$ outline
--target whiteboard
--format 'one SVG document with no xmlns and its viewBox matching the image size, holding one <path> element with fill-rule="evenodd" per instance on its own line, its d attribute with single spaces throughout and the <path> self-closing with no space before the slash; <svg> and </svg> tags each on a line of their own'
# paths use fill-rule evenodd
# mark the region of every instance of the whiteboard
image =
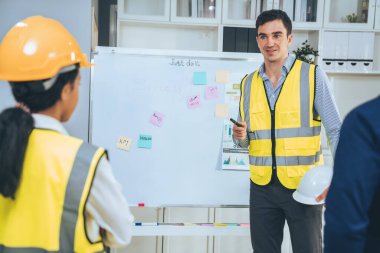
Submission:
<svg viewBox="0 0 380 253">
<path fill-rule="evenodd" d="M 147 206 L 204 206 L 249 205 L 249 172 L 221 170 L 222 138 L 224 119 L 215 117 L 215 106 L 224 102 L 224 84 L 216 83 L 215 72 L 221 70 L 228 70 L 230 74 L 230 81 L 239 83 L 245 74 L 253 72 L 262 62 L 262 56 L 250 54 L 250 58 L 239 58 L 221 53 L 135 50 L 127 49 L 99 47 L 95 53 L 91 84 L 91 110 L 90 139 L 93 144 L 107 149 L 115 176 L 122 185 L 124 194 L 131 205 L 143 203 Z M 207 72 L 207 85 L 218 85 L 219 97 L 211 100 L 204 99 L 205 85 L 193 85 L 193 72 Z M 138 147 L 139 134 L 152 135 L 152 145 L 150 149 Z M 132 144 L 128 151 L 117 148 L 116 144 L 121 136 L 132 138 Z M 150 123 L 150 116 L 156 111 L 165 114 L 163 124 L 159 127 Z M 197 94 L 201 96 L 201 106 L 190 110 L 186 99 Z M 229 113 L 234 118 L 239 110 L 235 109 Z"/>
</svg>

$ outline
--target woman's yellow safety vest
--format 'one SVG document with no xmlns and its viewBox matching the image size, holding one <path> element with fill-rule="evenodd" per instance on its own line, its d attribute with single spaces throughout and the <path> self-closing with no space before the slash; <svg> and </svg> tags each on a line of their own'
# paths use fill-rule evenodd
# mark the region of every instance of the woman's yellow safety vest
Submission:
<svg viewBox="0 0 380 253">
<path fill-rule="evenodd" d="M 85 205 L 88 198 L 97 165 L 101 156 L 105 154 L 104 149 L 98 148 L 86 143 L 79 139 L 63 135 L 57 132 L 50 130 L 34 129 L 31 134 L 28 143 L 20 182 L 14 200 L 0 196 L 0 252 L 21 252 L 26 253 L 31 252 L 35 253 L 60 252 L 70 253 L 105 252 L 100 235 L 98 242 L 91 242 L 86 234 Z"/>
<path fill-rule="evenodd" d="M 251 179 L 256 185 L 268 185 L 274 172 L 283 186 L 290 189 L 296 189 L 304 173 L 315 165 L 323 164 L 320 141 L 320 135 L 321 127 L 320 118 L 314 108 L 315 84 L 315 74 L 316 66 L 297 60 L 296 59 L 283 84 L 279 96 L 272 112 L 266 93 L 264 83 L 257 70 L 243 79 L 241 87 L 240 113 L 242 119 L 247 125 L 248 136 L 250 140 L 249 153 Z"/>
</svg>

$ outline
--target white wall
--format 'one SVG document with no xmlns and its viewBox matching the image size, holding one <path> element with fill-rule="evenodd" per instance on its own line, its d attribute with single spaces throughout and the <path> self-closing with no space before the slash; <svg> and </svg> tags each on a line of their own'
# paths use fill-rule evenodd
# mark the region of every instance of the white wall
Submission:
<svg viewBox="0 0 380 253">
<path fill-rule="evenodd" d="M 71 32 L 78 42 L 83 52 L 90 56 L 91 40 L 91 0 L 67 0 L 63 1 L 59 0 L 0 0 L 0 40 L 2 40 L 8 30 L 17 22 L 24 19 L 29 16 L 40 15 L 53 18 L 59 21 Z M 69 132 L 73 135 L 83 139 L 88 140 L 89 97 L 90 73 L 90 69 L 82 69 L 81 74 L 80 99 L 76 110 L 71 119 L 66 125 Z M 15 104 L 8 84 L 0 81 L 0 110 Z"/>
<path fill-rule="evenodd" d="M 168 26 L 160 24 L 153 24 L 125 23 L 121 22 L 118 37 L 120 47 L 137 48 L 171 49 L 176 50 L 188 50 L 211 51 L 217 51 L 218 33 L 218 27 L 195 27 L 187 25 L 182 25 L 168 27 Z M 156 38 L 160 38 L 159 43 Z"/>
<path fill-rule="evenodd" d="M 341 75 L 337 74 L 335 75 L 329 74 L 329 78 L 332 83 L 337 105 L 343 119 L 353 108 L 354 108 L 361 104 L 380 95 L 379 75 Z"/>
</svg>

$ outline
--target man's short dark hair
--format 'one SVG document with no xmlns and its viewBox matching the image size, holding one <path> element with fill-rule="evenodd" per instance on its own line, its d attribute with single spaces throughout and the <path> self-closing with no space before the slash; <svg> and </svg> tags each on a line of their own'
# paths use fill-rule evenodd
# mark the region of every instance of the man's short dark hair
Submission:
<svg viewBox="0 0 380 253">
<path fill-rule="evenodd" d="M 268 10 L 261 13 L 256 20 L 256 26 L 257 32 L 260 25 L 261 26 L 268 22 L 276 20 L 281 20 L 283 23 L 287 31 L 287 35 L 290 35 L 292 32 L 292 24 L 291 20 L 288 15 L 284 11 L 276 9 L 271 9 L 273 10 Z"/>
</svg>

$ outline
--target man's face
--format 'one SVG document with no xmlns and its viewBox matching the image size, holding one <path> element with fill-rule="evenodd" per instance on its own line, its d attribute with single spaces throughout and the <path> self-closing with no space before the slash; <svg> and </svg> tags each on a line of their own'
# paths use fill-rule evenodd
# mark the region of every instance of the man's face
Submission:
<svg viewBox="0 0 380 253">
<path fill-rule="evenodd" d="M 271 62 L 273 63 L 278 62 L 282 62 L 288 55 L 288 49 L 292 41 L 292 35 L 287 35 L 287 31 L 282 21 L 280 20 L 273 20 L 262 25 L 258 27 L 258 35 L 256 38 L 259 48 L 264 57 L 265 61 Z"/>
</svg>

